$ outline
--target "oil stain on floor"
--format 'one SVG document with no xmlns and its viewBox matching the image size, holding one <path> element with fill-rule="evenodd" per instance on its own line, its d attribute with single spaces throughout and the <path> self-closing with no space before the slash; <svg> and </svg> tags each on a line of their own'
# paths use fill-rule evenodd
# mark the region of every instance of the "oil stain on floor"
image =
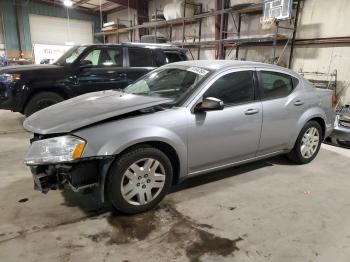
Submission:
<svg viewBox="0 0 350 262">
<path fill-rule="evenodd" d="M 108 245 L 119 245 L 133 243 L 140 241 L 144 241 L 146 245 L 158 245 L 160 250 L 172 250 L 174 258 L 182 256 L 186 256 L 191 262 L 199 262 L 204 255 L 213 256 L 224 256 L 222 257 L 232 256 L 234 252 L 239 250 L 236 244 L 244 239 L 240 237 L 233 239 L 220 237 L 208 231 L 214 228 L 210 225 L 196 223 L 179 212 L 169 204 L 165 204 L 157 209 L 147 212 L 135 215 L 129 215 L 111 214 L 107 219 L 112 230 L 105 231 L 92 235 L 86 236 L 95 242 L 103 241 Z"/>
</svg>

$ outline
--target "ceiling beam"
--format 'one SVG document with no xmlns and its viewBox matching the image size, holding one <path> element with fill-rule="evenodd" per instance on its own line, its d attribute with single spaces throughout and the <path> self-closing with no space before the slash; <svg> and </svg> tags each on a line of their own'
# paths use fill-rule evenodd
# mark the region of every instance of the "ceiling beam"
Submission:
<svg viewBox="0 0 350 262">
<path fill-rule="evenodd" d="M 107 1 L 112 2 L 118 4 L 122 6 L 129 7 L 135 9 L 137 9 L 137 0 L 109 0 Z"/>
<path fill-rule="evenodd" d="M 105 9 L 109 8 L 115 5 L 113 4 L 115 3 L 107 2 L 101 5 L 102 12 L 103 11 L 105 11 Z M 96 11 L 100 11 L 100 6 L 97 6 L 97 7 L 92 10 Z"/>
<path fill-rule="evenodd" d="M 84 4 L 85 3 L 89 2 L 89 0 L 81 0 L 79 1 L 74 3 L 74 5 Z"/>
<path fill-rule="evenodd" d="M 84 4 L 88 2 L 90 0 L 81 0 L 79 1 L 74 3 L 73 5 L 74 7 L 78 7 L 82 4 Z"/>
<path fill-rule="evenodd" d="M 121 11 L 127 9 L 127 7 L 123 6 L 118 6 L 118 7 L 108 10 L 107 10 L 104 12 L 108 14 Z"/>
<path fill-rule="evenodd" d="M 34 2 L 48 5 L 53 6 L 59 7 L 66 8 L 66 6 L 64 6 L 63 2 L 50 0 L 32 0 L 32 2 Z M 74 8 L 69 8 L 75 10 L 80 11 L 91 14 L 97 14 L 91 9 L 87 8 L 78 6 L 74 6 Z"/>
</svg>

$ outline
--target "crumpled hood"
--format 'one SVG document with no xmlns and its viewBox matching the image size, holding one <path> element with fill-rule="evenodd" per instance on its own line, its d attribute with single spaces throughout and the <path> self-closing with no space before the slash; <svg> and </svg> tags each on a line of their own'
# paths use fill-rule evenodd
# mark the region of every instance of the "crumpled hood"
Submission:
<svg viewBox="0 0 350 262">
<path fill-rule="evenodd" d="M 24 128 L 28 131 L 39 134 L 67 133 L 77 129 L 106 119 L 164 103 L 172 101 L 168 99 L 157 97 L 142 96 L 124 93 L 112 90 L 104 91 L 90 93 L 64 101 L 58 104 L 51 106 L 36 113 L 27 118 L 23 124 Z"/>
</svg>

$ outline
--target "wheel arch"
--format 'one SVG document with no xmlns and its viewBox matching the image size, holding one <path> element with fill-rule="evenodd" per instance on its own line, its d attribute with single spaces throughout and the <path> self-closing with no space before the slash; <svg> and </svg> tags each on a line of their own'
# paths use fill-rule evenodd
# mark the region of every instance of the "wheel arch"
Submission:
<svg viewBox="0 0 350 262">
<path fill-rule="evenodd" d="M 316 121 L 319 125 L 320 123 L 320 125 L 322 129 L 322 140 L 325 139 L 326 126 L 325 121 L 322 117 L 316 117 L 309 119 L 308 122 L 312 121 Z"/>
<path fill-rule="evenodd" d="M 322 129 L 322 139 L 326 138 L 325 137 L 326 127 L 326 117 L 325 112 L 324 112 L 319 108 L 314 107 L 304 112 L 297 123 L 296 130 L 294 134 L 291 138 L 288 145 L 288 149 L 292 149 L 302 129 L 308 122 L 313 120 L 319 123 Z"/>
<path fill-rule="evenodd" d="M 114 162 L 122 155 L 129 151 L 139 147 L 146 146 L 151 146 L 160 150 L 168 157 L 172 165 L 173 169 L 173 180 L 172 185 L 177 184 L 180 179 L 180 159 L 178 153 L 174 147 L 168 143 L 158 140 L 150 140 L 136 143 L 125 148 L 114 156 L 113 160 L 105 163 L 106 167 L 101 169 L 103 170 L 100 187 L 101 193 L 101 199 L 103 203 L 107 196 L 107 189 L 106 191 L 110 169 Z"/>
<path fill-rule="evenodd" d="M 23 114 L 26 107 L 31 99 L 36 95 L 40 93 L 47 92 L 55 93 L 61 96 L 65 99 L 69 99 L 70 97 L 68 93 L 69 92 L 67 92 L 61 88 L 48 87 L 44 87 L 46 88 L 33 89 L 24 101 L 21 109 L 21 113 Z"/>
</svg>

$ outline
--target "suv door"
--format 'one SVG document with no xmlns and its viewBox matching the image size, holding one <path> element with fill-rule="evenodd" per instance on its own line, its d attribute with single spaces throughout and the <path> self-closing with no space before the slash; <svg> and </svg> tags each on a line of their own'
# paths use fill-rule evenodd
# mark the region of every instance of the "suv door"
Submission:
<svg viewBox="0 0 350 262">
<path fill-rule="evenodd" d="M 127 80 L 128 80 L 129 84 L 133 82 L 142 76 L 153 70 L 157 67 L 156 61 L 152 50 L 148 48 L 133 47 L 129 47 L 125 49 L 127 50 L 126 76 Z"/>
<path fill-rule="evenodd" d="M 195 113 L 190 117 L 188 139 L 188 159 L 189 173 L 196 173 L 201 171 L 215 168 L 254 157 L 258 148 L 260 133 L 262 122 L 262 106 L 256 95 L 255 72 L 252 70 L 236 70 L 223 73 L 209 83 L 209 88 L 199 97 L 214 97 L 223 101 L 225 105 L 224 110 Z"/>
<path fill-rule="evenodd" d="M 303 112 L 305 107 L 302 95 L 302 87 L 298 79 L 282 71 L 261 69 L 257 69 L 263 109 L 263 120 L 261 136 L 258 155 L 262 155 L 279 151 L 285 149 L 293 136 L 298 121 Z"/>
<path fill-rule="evenodd" d="M 75 88 L 77 94 L 85 94 L 83 93 L 112 89 L 117 89 L 124 88 L 128 83 L 126 79 L 125 69 L 123 66 L 123 49 L 119 47 L 97 47 L 91 49 L 84 54 L 80 60 L 80 67 L 76 75 Z"/>
</svg>

